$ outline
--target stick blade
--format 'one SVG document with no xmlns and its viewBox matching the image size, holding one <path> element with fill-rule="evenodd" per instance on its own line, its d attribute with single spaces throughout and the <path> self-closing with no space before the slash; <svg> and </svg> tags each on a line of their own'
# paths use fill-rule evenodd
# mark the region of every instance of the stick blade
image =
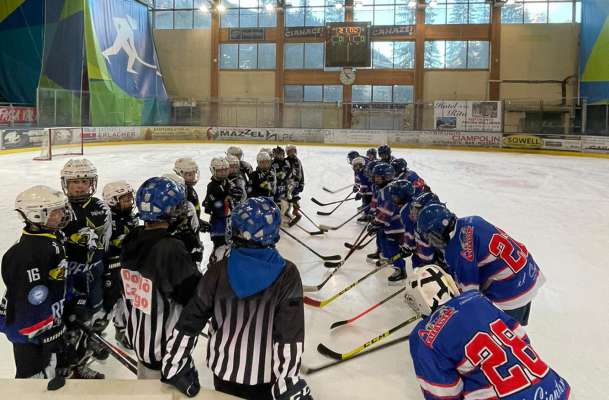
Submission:
<svg viewBox="0 0 609 400">
<path fill-rule="evenodd" d="M 321 235 L 327 232 L 323 230 L 318 230 L 320 231 L 309 232 L 310 235 Z"/>
<path fill-rule="evenodd" d="M 320 290 L 320 289 L 319 285 L 315 286 L 305 285 L 303 285 L 303 292 L 316 292 Z"/>
<path fill-rule="evenodd" d="M 292 227 L 298 223 L 301 220 L 302 216 L 298 215 L 300 216 L 296 216 L 289 221 L 288 223 L 288 227 Z"/>
<path fill-rule="evenodd" d="M 330 329 L 332 329 L 345 325 L 349 323 L 349 320 L 344 320 L 342 321 L 338 321 L 331 324 Z"/>
<path fill-rule="evenodd" d="M 307 305 L 319 308 L 321 307 L 321 301 L 314 299 L 311 298 L 307 296 L 304 296 L 303 301 Z"/>
<path fill-rule="evenodd" d="M 334 351 L 325 346 L 323 343 L 319 343 L 317 347 L 317 351 L 321 354 L 336 360 L 342 360 L 342 356 L 341 354 Z"/>
<path fill-rule="evenodd" d="M 328 231 L 333 229 L 333 228 L 326 225 L 320 224 L 319 227 L 320 230 L 323 231 Z"/>
<path fill-rule="evenodd" d="M 343 265 L 344 261 L 337 262 L 327 261 L 323 263 L 326 268 L 337 268 Z"/>
<path fill-rule="evenodd" d="M 339 255 L 333 255 L 329 256 L 326 256 L 322 257 L 323 259 L 328 261 L 335 260 L 339 261 L 341 260 L 341 256 Z"/>
<path fill-rule="evenodd" d="M 311 197 L 311 201 L 316 204 L 320 206 L 324 206 L 326 204 L 319 201 L 313 197 Z"/>
<path fill-rule="evenodd" d="M 336 191 L 331 190 L 327 188 L 325 186 L 321 188 L 323 189 L 323 190 L 330 193 L 335 193 Z"/>
<path fill-rule="evenodd" d="M 317 211 L 317 215 L 324 216 L 328 216 L 332 214 L 332 212 L 329 212 Z M 321 227 L 324 226 L 320 224 L 320 228 L 323 229 L 325 229 Z"/>
</svg>

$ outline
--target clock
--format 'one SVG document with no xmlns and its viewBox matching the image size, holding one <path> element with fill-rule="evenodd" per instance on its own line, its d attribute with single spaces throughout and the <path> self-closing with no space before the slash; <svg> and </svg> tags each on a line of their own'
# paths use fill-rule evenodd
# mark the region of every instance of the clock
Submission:
<svg viewBox="0 0 609 400">
<path fill-rule="evenodd" d="M 339 77 L 340 81 L 343 85 L 351 85 L 355 82 L 356 76 L 356 74 L 355 69 L 349 68 L 343 68 L 340 73 Z"/>
</svg>

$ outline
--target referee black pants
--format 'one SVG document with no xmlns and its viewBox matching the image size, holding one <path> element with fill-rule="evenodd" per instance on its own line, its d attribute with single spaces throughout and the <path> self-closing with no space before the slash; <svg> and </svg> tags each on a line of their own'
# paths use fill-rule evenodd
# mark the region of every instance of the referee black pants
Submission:
<svg viewBox="0 0 609 400">
<path fill-rule="evenodd" d="M 220 379 L 214 375 L 214 384 L 215 390 L 221 392 L 249 400 L 273 400 L 271 389 L 273 384 L 271 383 L 255 385 L 248 385 L 225 381 Z"/>
</svg>

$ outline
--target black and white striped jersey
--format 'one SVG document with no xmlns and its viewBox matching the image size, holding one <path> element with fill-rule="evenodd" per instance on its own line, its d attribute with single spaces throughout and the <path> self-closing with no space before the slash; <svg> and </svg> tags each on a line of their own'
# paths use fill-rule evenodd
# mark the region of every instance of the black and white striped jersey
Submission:
<svg viewBox="0 0 609 400">
<path fill-rule="evenodd" d="M 144 230 L 144 227 L 138 227 L 127 235 L 123 243 L 121 263 L 122 296 L 125 302 L 126 338 L 133 347 L 139 361 L 148 367 L 159 371 L 168 339 L 179 318 L 183 308 L 194 295 L 200 278 L 200 274 L 182 242 L 171 236 L 166 229 Z"/>
<path fill-rule="evenodd" d="M 275 398 L 297 383 L 304 343 L 304 317 L 302 284 L 298 270 L 294 264 L 287 261 L 283 271 L 272 285 L 260 293 L 241 299 L 234 292 L 230 286 L 226 258 L 210 266 L 198 285 L 196 296 L 183 311 L 179 321 L 169 341 L 162 372 L 166 379 L 172 378 L 186 365 L 192 362 L 190 355 L 195 346 L 199 334 L 209 320 L 210 324 L 207 352 L 207 364 L 215 376 L 222 380 L 247 385 L 273 383 L 273 393 Z"/>
</svg>

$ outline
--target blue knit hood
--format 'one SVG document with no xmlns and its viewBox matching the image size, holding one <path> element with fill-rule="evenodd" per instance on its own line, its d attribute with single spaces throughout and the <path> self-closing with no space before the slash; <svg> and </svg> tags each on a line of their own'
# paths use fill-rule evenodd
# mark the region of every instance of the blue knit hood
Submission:
<svg viewBox="0 0 609 400">
<path fill-rule="evenodd" d="M 229 284 L 237 296 L 241 299 L 248 297 L 261 292 L 272 285 L 279 276 L 285 267 L 286 263 L 275 248 L 233 248 L 228 257 L 228 272 Z"/>
</svg>

